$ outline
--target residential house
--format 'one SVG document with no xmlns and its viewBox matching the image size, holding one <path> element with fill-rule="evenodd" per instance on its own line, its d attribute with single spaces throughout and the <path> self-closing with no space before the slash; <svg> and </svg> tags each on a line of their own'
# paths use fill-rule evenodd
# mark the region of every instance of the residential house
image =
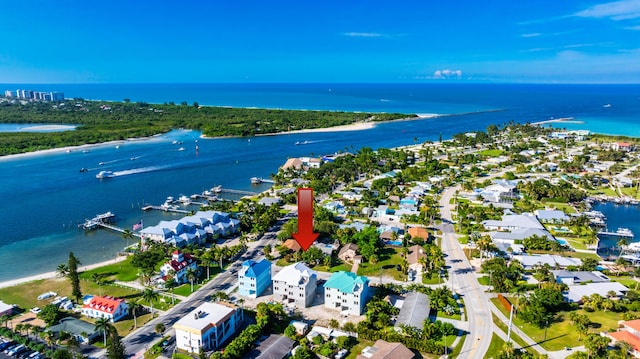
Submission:
<svg viewBox="0 0 640 359">
<path fill-rule="evenodd" d="M 216 350 L 236 332 L 241 327 L 243 320 L 243 311 L 238 307 L 228 304 L 205 302 L 176 322 L 173 326 L 175 331 L 176 343 L 176 348 L 192 353 L 198 353 L 201 351 L 209 351 Z"/>
<path fill-rule="evenodd" d="M 429 234 L 426 228 L 420 227 L 410 227 L 407 231 L 411 237 L 413 239 L 418 238 L 426 241 L 429 237 Z"/>
<path fill-rule="evenodd" d="M 402 325 L 405 325 L 420 329 L 422 329 L 424 321 L 429 318 L 430 308 L 430 300 L 428 296 L 422 293 L 416 292 L 408 292 L 406 295 L 395 324 L 396 329 Z"/>
<path fill-rule="evenodd" d="M 106 318 L 113 322 L 120 320 L 128 314 L 128 304 L 122 299 L 109 296 L 94 296 L 84 304 L 81 309 L 82 314 L 91 318 Z"/>
<path fill-rule="evenodd" d="M 160 221 L 157 226 L 152 226 L 142 229 L 139 233 L 144 241 L 152 241 L 170 244 L 182 247 L 191 244 L 196 244 L 204 241 L 209 236 L 227 236 L 238 232 L 239 228 L 239 220 L 230 217 L 227 213 L 216 211 L 198 211 L 194 215 L 186 216 L 179 220 L 167 221 Z"/>
<path fill-rule="evenodd" d="M 288 304 L 293 305 L 298 308 L 306 308 L 312 304 L 316 294 L 317 280 L 317 276 L 316 272 L 308 268 L 304 263 L 299 262 L 283 268 L 280 272 L 273 276 L 273 295 L 275 300 L 279 302 L 284 302 Z"/>
<path fill-rule="evenodd" d="M 298 242 L 294 239 L 289 239 L 285 241 L 284 241 L 282 245 L 282 246 L 287 248 L 294 252 L 297 252 L 301 250 L 302 248 Z"/>
<path fill-rule="evenodd" d="M 59 337 L 62 332 L 67 333 L 75 338 L 79 343 L 88 344 L 95 339 L 100 336 L 101 332 L 95 330 L 95 325 L 72 317 L 64 317 L 57 324 L 48 328 L 47 331 L 53 333 L 58 337 Z"/>
<path fill-rule="evenodd" d="M 563 211 L 559 210 L 537 210 L 533 212 L 541 223 L 563 223 L 569 220 L 569 218 Z"/>
<path fill-rule="evenodd" d="M 197 271 L 198 268 L 196 259 L 189 254 L 177 250 L 172 253 L 172 257 L 170 261 L 165 263 L 160 269 L 161 281 L 166 282 L 171 275 L 175 281 L 180 284 L 188 282 L 187 274 L 190 270 Z"/>
<path fill-rule="evenodd" d="M 349 263 L 353 262 L 353 261 L 357 254 L 358 249 L 358 245 L 353 243 L 350 243 L 343 245 L 340 249 L 338 253 L 338 258 L 345 262 L 349 262 Z"/>
<path fill-rule="evenodd" d="M 238 280 L 239 284 L 238 291 L 240 295 L 252 298 L 256 298 L 262 294 L 271 284 L 271 262 L 263 258 L 261 261 L 257 262 L 253 260 L 247 260 L 242 263 L 242 267 L 238 272 Z"/>
<path fill-rule="evenodd" d="M 614 292 L 616 297 L 620 298 L 624 296 L 629 289 L 625 286 L 618 282 L 599 282 L 597 283 L 589 283 L 581 285 L 572 285 L 568 286 L 568 291 L 564 292 L 563 293 L 564 298 L 569 302 L 581 303 L 583 297 L 597 294 L 605 298 L 609 297 L 609 292 Z"/>
<path fill-rule="evenodd" d="M 633 150 L 634 149 L 634 145 L 632 143 L 626 142 L 616 142 L 611 145 L 611 149 L 617 151 L 629 152 Z"/>
<path fill-rule="evenodd" d="M 614 345 L 618 342 L 625 342 L 631 345 L 629 352 L 634 358 L 640 358 L 640 319 L 634 319 L 636 320 L 625 321 L 619 322 L 620 328 L 616 331 L 607 333 L 607 336 L 612 339 L 612 344 Z"/>
<path fill-rule="evenodd" d="M 289 357 L 292 350 L 295 344 L 295 341 L 285 336 L 278 334 L 271 334 L 255 348 L 245 355 L 244 354 L 243 359 L 283 359 Z"/>
<path fill-rule="evenodd" d="M 512 231 L 518 229 L 527 229 L 525 228 L 539 229 L 543 230 L 544 226 L 539 222 L 535 215 L 528 213 L 519 214 L 511 214 L 503 215 L 502 220 L 489 220 L 481 221 L 486 230 L 508 231 Z"/>
<path fill-rule="evenodd" d="M 268 207 L 272 206 L 273 205 L 279 205 L 282 201 L 280 198 L 276 197 L 262 197 L 258 202 L 258 204 L 264 205 Z"/>
<path fill-rule="evenodd" d="M 596 271 L 578 271 L 556 270 L 551 270 L 557 283 L 563 283 L 570 286 L 579 284 L 588 283 L 593 283 L 608 282 L 611 280 L 607 276 L 600 272 Z"/>
<path fill-rule="evenodd" d="M 339 309 L 343 314 L 356 315 L 361 315 L 369 298 L 369 279 L 365 277 L 356 275 L 350 272 L 341 271 L 333 273 L 324 285 L 325 293 L 325 307 L 335 309 Z"/>
<path fill-rule="evenodd" d="M 521 255 L 513 256 L 513 260 L 518 260 L 522 265 L 525 270 L 530 270 L 534 268 L 539 265 L 548 265 L 552 268 L 565 268 L 571 266 L 575 266 L 577 267 L 582 265 L 582 261 L 578 258 L 564 257 L 556 255 L 543 254 L 541 255 Z"/>
<path fill-rule="evenodd" d="M 377 340 L 373 346 L 366 347 L 362 350 L 361 354 L 356 357 L 356 359 L 411 359 L 415 358 L 415 354 L 409 349 L 401 343 L 392 343 L 381 340 Z"/>
<path fill-rule="evenodd" d="M 426 261 L 427 256 L 424 252 L 424 248 L 419 245 L 414 245 L 408 248 L 407 259 L 408 267 L 410 272 L 412 271 L 416 274 L 423 273 L 426 268 L 424 268 L 421 260 L 423 257 Z"/>
<path fill-rule="evenodd" d="M 300 170 L 303 166 L 303 161 L 298 158 L 289 158 L 281 168 L 283 171 L 288 169 L 291 168 L 296 170 Z"/>
</svg>

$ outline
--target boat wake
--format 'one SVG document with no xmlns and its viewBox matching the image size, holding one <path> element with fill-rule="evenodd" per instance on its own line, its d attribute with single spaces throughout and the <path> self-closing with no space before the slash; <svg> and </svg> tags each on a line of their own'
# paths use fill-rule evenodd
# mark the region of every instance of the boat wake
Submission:
<svg viewBox="0 0 640 359">
<path fill-rule="evenodd" d="M 162 170 L 172 167 L 167 165 L 168 166 L 153 166 L 137 168 L 119 171 L 113 172 L 113 176 L 116 177 L 132 175 Z"/>
</svg>

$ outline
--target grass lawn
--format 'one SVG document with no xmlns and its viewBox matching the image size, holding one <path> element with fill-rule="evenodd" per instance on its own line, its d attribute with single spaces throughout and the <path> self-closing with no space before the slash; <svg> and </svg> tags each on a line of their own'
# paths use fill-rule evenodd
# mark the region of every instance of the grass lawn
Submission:
<svg viewBox="0 0 640 359">
<path fill-rule="evenodd" d="M 485 358 L 493 358 L 497 356 L 497 355 L 501 353 L 505 343 L 501 338 L 494 333 L 492 336 L 490 345 L 484 357 Z"/>
<path fill-rule="evenodd" d="M 461 244 L 465 245 L 468 244 L 469 240 L 469 237 L 467 236 L 462 236 L 458 238 L 458 242 Z"/>
<path fill-rule="evenodd" d="M 345 359 L 354 359 L 361 353 L 364 348 L 368 346 L 372 346 L 374 343 L 373 341 L 362 339 L 357 339 L 358 343 L 359 344 L 357 344 L 351 348 L 349 353 L 346 357 Z"/>
<path fill-rule="evenodd" d="M 492 318 L 495 325 L 499 328 L 505 333 L 508 333 L 508 325 L 502 322 L 496 315 L 492 313 Z M 511 334 L 511 340 L 516 343 L 521 347 L 523 348 L 528 347 L 528 344 L 519 336 L 512 331 Z"/>
<path fill-rule="evenodd" d="M 634 187 L 623 187 L 625 188 L 621 188 L 621 192 L 626 196 L 628 196 L 636 199 L 640 198 L 640 191 L 636 191 L 636 188 Z"/>
<path fill-rule="evenodd" d="M 503 154 L 503 151 L 498 149 L 487 149 L 485 150 L 480 151 L 477 153 L 479 156 L 496 157 L 497 157 Z"/>
<path fill-rule="evenodd" d="M 484 285 L 490 285 L 490 278 L 487 276 L 481 276 L 483 277 L 479 277 L 478 280 L 479 284 Z"/>
<path fill-rule="evenodd" d="M 116 280 L 121 281 L 135 281 L 138 275 L 139 269 L 133 266 L 131 263 L 133 256 L 129 256 L 126 260 L 112 264 L 79 273 L 80 278 L 86 280 L 90 280 L 93 273 L 98 273 L 105 282 L 112 282 Z"/>
<path fill-rule="evenodd" d="M 638 284 L 638 280 L 637 282 L 633 277 L 627 275 L 623 275 L 619 276 L 612 275 L 608 277 L 610 277 L 612 281 L 620 282 L 622 284 L 626 286 L 631 289 L 635 289 Z"/>
<path fill-rule="evenodd" d="M 571 347 L 584 344 L 578 340 L 579 333 L 573 328 L 573 324 L 568 318 L 568 312 L 559 312 L 558 317 L 562 320 L 550 324 L 546 332 L 547 336 L 545 341 L 545 328 L 540 328 L 531 324 L 525 323 L 516 316 L 514 318 L 513 323 L 522 330 L 533 340 L 540 343 L 543 348 L 552 351 L 561 350 L 567 347 Z M 578 314 L 586 314 L 593 323 L 589 331 L 590 333 L 605 332 L 618 326 L 617 322 L 621 319 L 619 313 L 598 311 L 590 313 L 583 310 L 578 310 Z M 506 310 L 497 300 L 497 297 L 490 300 L 508 317 Z"/>
<path fill-rule="evenodd" d="M 192 294 L 191 287 L 191 283 L 187 283 L 175 288 L 174 289 L 174 294 L 182 296 L 187 297 Z M 193 288 L 193 292 L 197 291 L 201 286 L 202 288 L 202 284 L 198 284 L 194 283 Z"/>
<path fill-rule="evenodd" d="M 585 243 L 583 239 L 579 238 L 561 237 L 557 236 L 555 237 L 560 238 L 568 242 L 570 246 L 574 248 L 574 249 L 585 250 L 587 249 L 587 245 Z"/>
<path fill-rule="evenodd" d="M 461 314 L 448 315 L 444 312 L 438 311 L 437 314 L 437 318 L 443 318 L 455 320 L 461 320 Z"/>
<path fill-rule="evenodd" d="M 401 249 L 393 247 L 383 247 L 378 254 L 379 262 L 374 266 L 367 262 L 365 263 L 361 263 L 358 270 L 358 275 L 371 276 L 390 276 L 397 280 L 403 280 L 403 274 L 395 268 L 400 264 L 402 259 L 401 256 Z"/>
<path fill-rule="evenodd" d="M 465 333 L 461 335 L 458 342 L 454 348 L 453 348 L 451 354 L 450 352 L 450 357 L 453 358 L 457 358 L 460 353 L 467 335 L 466 333 Z"/>
<path fill-rule="evenodd" d="M 547 207 L 553 207 L 557 209 L 557 210 L 561 210 L 565 212 L 566 213 L 571 214 L 576 213 L 576 212 L 572 206 L 566 203 L 556 202 L 546 202 L 543 204 Z"/>
<path fill-rule="evenodd" d="M 440 284 L 442 283 L 442 279 L 437 275 L 432 275 L 431 278 L 423 274 L 422 279 L 422 284 L 429 285 Z"/>
</svg>

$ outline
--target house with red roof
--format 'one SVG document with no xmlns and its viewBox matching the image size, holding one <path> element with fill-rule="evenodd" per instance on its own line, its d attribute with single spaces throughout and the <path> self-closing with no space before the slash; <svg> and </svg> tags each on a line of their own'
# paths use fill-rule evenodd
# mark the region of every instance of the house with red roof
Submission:
<svg viewBox="0 0 640 359">
<path fill-rule="evenodd" d="M 611 339 L 613 344 L 624 341 L 630 345 L 629 353 L 636 358 L 640 358 L 640 318 L 635 320 L 619 322 L 620 328 L 615 332 L 607 333 L 607 336 Z"/>
<path fill-rule="evenodd" d="M 168 281 L 169 276 L 173 276 L 173 279 L 179 284 L 188 282 L 187 273 L 190 269 L 197 271 L 198 268 L 196 259 L 189 254 L 177 250 L 172 253 L 172 259 L 164 264 L 160 269 L 161 281 Z"/>
<path fill-rule="evenodd" d="M 81 312 L 86 316 L 92 318 L 108 318 L 111 322 L 115 322 L 124 317 L 128 314 L 128 304 L 122 299 L 109 296 L 94 296 L 86 301 L 82 307 Z"/>
<path fill-rule="evenodd" d="M 611 148 L 614 150 L 619 151 L 629 152 L 634 150 L 634 146 L 632 143 L 626 142 L 617 142 L 613 144 L 612 144 Z"/>
</svg>

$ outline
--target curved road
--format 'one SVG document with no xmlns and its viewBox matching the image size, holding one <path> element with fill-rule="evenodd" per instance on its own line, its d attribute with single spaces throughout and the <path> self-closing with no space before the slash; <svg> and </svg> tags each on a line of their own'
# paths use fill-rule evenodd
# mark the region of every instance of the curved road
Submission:
<svg viewBox="0 0 640 359">
<path fill-rule="evenodd" d="M 445 189 L 439 201 L 442 221 L 441 229 L 442 233 L 441 250 L 447 255 L 445 259 L 446 264 L 449 268 L 450 284 L 452 280 L 454 290 L 463 297 L 467 314 L 469 331 L 462 348 L 459 357 L 477 359 L 482 359 L 489 348 L 493 331 L 493 325 L 489 299 L 482 289 L 475 275 L 474 270 L 464 253 L 455 233 L 452 223 L 450 200 L 461 187 L 457 186 Z"/>
</svg>

